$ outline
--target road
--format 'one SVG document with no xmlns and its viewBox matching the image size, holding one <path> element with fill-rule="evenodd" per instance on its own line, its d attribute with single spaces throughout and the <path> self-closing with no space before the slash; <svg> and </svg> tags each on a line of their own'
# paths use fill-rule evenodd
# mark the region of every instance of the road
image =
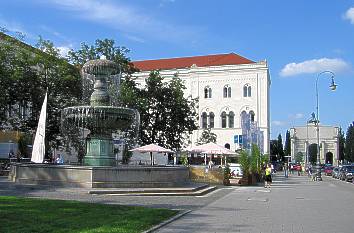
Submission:
<svg viewBox="0 0 354 233">
<path fill-rule="evenodd" d="M 180 233 L 185 232 L 215 232 L 219 233 L 226 232 L 249 232 L 256 233 L 260 232 L 265 233 L 291 232 L 312 233 L 350 233 L 354 232 L 354 185 L 327 177 L 321 182 L 310 181 L 306 176 L 292 176 L 287 179 L 279 174 L 273 178 L 275 179 L 270 190 L 260 187 L 242 187 L 234 189 L 233 191 L 210 204 L 193 211 L 179 219 L 159 229 L 159 233 L 176 232 Z"/>
</svg>

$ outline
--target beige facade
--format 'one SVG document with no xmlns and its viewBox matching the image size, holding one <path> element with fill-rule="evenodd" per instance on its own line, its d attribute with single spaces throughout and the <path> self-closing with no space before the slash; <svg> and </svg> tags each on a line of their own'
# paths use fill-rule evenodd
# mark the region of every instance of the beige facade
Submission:
<svg viewBox="0 0 354 233">
<path fill-rule="evenodd" d="M 317 146 L 317 126 L 313 123 L 309 123 L 305 126 L 300 126 L 294 127 L 290 129 L 291 149 L 291 158 L 293 162 L 295 157 L 300 151 L 304 156 L 304 160 L 305 162 L 309 161 L 309 148 L 312 144 Z M 327 163 L 338 165 L 339 135 L 339 127 L 331 126 L 324 126 L 320 125 L 319 127 L 320 161 L 322 164 Z"/>
<path fill-rule="evenodd" d="M 248 64 L 235 64 L 207 66 L 201 67 L 194 65 L 185 68 L 165 69 L 160 69 L 160 74 L 167 82 L 176 75 L 184 81 L 186 86 L 185 95 L 194 98 L 199 98 L 199 106 L 197 110 L 199 117 L 199 129 L 194 131 L 189 140 L 194 145 L 206 127 L 210 127 L 212 132 L 217 135 L 217 144 L 225 146 L 233 150 L 239 149 L 241 145 L 235 142 L 235 136 L 241 135 L 245 135 L 242 125 L 242 115 L 246 113 L 250 115 L 252 120 L 251 125 L 256 127 L 261 136 L 256 138 L 249 135 L 249 143 L 256 143 L 261 145 L 261 151 L 265 153 L 269 153 L 270 101 L 270 80 L 269 69 L 266 61 L 261 61 Z M 142 87 L 150 72 L 150 70 L 133 73 Z"/>
</svg>

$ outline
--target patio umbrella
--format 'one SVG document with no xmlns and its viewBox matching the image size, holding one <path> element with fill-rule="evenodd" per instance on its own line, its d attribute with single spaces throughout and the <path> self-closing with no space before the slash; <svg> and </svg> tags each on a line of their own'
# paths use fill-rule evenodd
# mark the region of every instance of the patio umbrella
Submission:
<svg viewBox="0 0 354 233">
<path fill-rule="evenodd" d="M 145 153 L 149 152 L 150 154 L 151 161 L 151 165 L 155 165 L 153 163 L 153 152 L 160 153 L 175 153 L 172 150 L 164 148 L 155 144 L 149 144 L 144 146 L 132 149 L 129 151 L 136 152 Z"/>
<path fill-rule="evenodd" d="M 224 147 L 212 142 L 208 143 L 192 147 L 191 147 L 186 150 L 192 153 L 199 153 L 208 154 L 225 155 L 231 155 L 236 154 L 236 153 Z M 205 165 L 206 163 L 206 156 L 205 158 Z"/>
</svg>

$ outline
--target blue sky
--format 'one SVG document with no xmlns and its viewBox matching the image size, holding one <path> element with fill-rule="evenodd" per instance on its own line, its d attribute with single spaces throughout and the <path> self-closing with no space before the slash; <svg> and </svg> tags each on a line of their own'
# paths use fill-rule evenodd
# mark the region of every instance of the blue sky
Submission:
<svg viewBox="0 0 354 233">
<path fill-rule="evenodd" d="M 185 0 L 132 0 L 128 1 L 98 0 L 34 0 L 30 1 L 10 0 L 2 0 L 0 7 L 0 26 L 7 28 L 12 36 L 17 31 L 24 32 L 26 43 L 35 44 L 39 35 L 54 42 L 54 44 L 64 52 L 71 48 L 77 49 L 82 41 L 91 44 L 97 39 L 112 38 L 119 45 L 129 48 L 131 52 L 127 55 L 133 60 L 138 60 L 203 55 L 234 52 L 255 61 L 268 60 L 272 82 L 271 89 L 271 130 L 272 138 L 276 138 L 279 133 L 284 134 L 291 127 L 305 124 L 316 107 L 315 82 L 317 76 L 321 71 L 329 70 L 335 73 L 335 79 L 338 85 L 337 91 L 331 92 L 328 87 L 331 81 L 328 72 L 319 76 L 320 120 L 322 124 L 341 126 L 345 132 L 354 119 L 354 1 L 348 0 L 292 0 L 226 0 L 222 1 L 200 0 L 191 1 Z"/>
</svg>

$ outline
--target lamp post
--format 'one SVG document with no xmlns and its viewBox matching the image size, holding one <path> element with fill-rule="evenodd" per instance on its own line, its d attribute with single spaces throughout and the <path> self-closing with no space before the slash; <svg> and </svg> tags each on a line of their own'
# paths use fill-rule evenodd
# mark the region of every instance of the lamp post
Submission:
<svg viewBox="0 0 354 233">
<path fill-rule="evenodd" d="M 331 85 L 329 86 L 332 91 L 335 91 L 337 86 L 335 83 L 334 78 L 335 74 L 331 71 L 323 71 L 318 74 L 316 80 L 316 110 L 317 114 L 316 116 L 317 118 L 315 122 L 317 133 L 317 165 L 316 163 L 317 170 L 316 179 L 317 181 L 321 181 L 322 180 L 320 166 L 320 145 L 319 134 L 320 136 L 319 129 L 319 101 L 318 82 L 319 78 L 321 75 L 326 73 L 331 74 Z"/>
</svg>

